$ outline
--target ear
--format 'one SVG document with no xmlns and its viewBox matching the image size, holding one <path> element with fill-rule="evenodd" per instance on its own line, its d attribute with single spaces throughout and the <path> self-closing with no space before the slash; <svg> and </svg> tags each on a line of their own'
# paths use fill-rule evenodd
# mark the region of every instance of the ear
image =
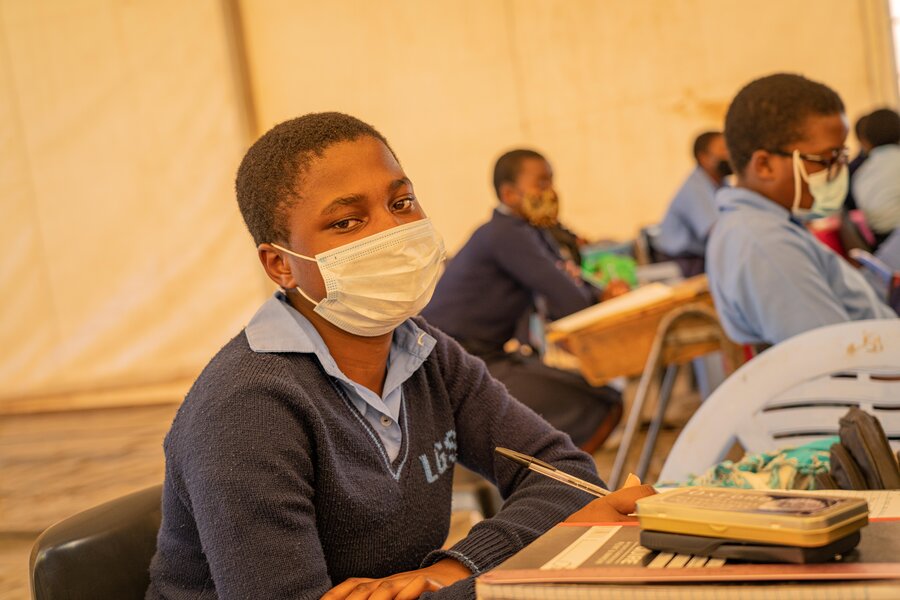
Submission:
<svg viewBox="0 0 900 600">
<path fill-rule="evenodd" d="M 701 152 L 697 157 L 697 162 L 699 166 L 703 169 L 707 171 L 714 169 L 716 165 L 712 164 L 711 154 L 707 152 Z"/>
<path fill-rule="evenodd" d="M 500 184 L 499 193 L 499 200 L 504 204 L 513 208 L 516 208 L 520 203 L 520 194 L 513 184 L 505 182 Z"/>
<path fill-rule="evenodd" d="M 744 171 L 745 176 L 760 181 L 772 181 L 777 178 L 777 168 L 773 161 L 775 156 L 765 150 L 761 149 L 754 151 Z"/>
<path fill-rule="evenodd" d="M 259 258 L 269 278 L 279 286 L 284 289 L 289 290 L 295 288 L 297 285 L 289 265 L 286 259 L 281 252 L 268 243 L 262 243 L 257 248 Z"/>
</svg>

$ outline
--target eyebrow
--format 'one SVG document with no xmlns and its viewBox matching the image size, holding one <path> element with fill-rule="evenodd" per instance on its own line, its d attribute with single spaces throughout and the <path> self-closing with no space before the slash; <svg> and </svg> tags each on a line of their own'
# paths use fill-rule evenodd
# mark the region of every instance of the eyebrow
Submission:
<svg viewBox="0 0 900 600">
<path fill-rule="evenodd" d="M 359 195 L 350 195 L 348 196 L 340 197 L 333 200 L 325 207 L 323 209 L 321 214 L 326 215 L 336 212 L 343 207 L 361 203 L 363 201 L 363 197 Z"/>
<path fill-rule="evenodd" d="M 338 211 L 342 207 L 355 205 L 363 202 L 364 196 L 356 194 L 340 197 L 333 200 L 322 210 L 321 214 L 328 215 Z M 412 183 L 408 178 L 404 177 L 391 182 L 388 187 L 388 192 L 393 192 L 405 185 L 412 185 Z"/>
<path fill-rule="evenodd" d="M 388 186 L 388 190 L 392 192 L 404 185 L 412 185 L 412 182 L 408 178 L 405 177 L 392 181 L 390 185 Z"/>
</svg>

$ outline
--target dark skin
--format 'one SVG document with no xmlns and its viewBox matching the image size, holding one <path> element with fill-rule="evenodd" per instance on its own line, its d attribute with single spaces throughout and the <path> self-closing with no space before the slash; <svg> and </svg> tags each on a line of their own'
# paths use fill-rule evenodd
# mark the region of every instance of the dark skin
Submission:
<svg viewBox="0 0 900 600">
<path fill-rule="evenodd" d="M 365 137 L 352 142 L 342 142 L 329 147 L 322 157 L 313 160 L 299 182 L 299 199 L 286 216 L 289 238 L 279 244 L 295 252 L 309 257 L 395 227 L 425 218 L 425 214 L 415 196 L 412 183 L 384 144 L 373 138 Z M 284 253 L 266 242 L 258 246 L 259 257 L 270 279 L 285 290 L 290 304 L 310 321 L 322 337 L 341 371 L 351 379 L 378 393 L 382 392 L 392 333 L 371 337 L 353 335 L 337 327 L 314 312 L 314 306 L 296 291 L 297 286 L 317 302 L 326 296 L 324 282 L 316 264 Z"/>
<path fill-rule="evenodd" d="M 502 183 L 499 190 L 499 199 L 501 203 L 507 206 L 516 214 L 524 218 L 521 207 L 525 195 L 538 195 L 548 190 L 553 190 L 553 171 L 551 165 L 545 160 L 534 158 L 526 158 L 521 161 L 518 174 L 514 183 Z M 583 283 L 581 279 L 580 269 L 571 261 L 561 261 L 560 265 L 579 285 Z"/>
<path fill-rule="evenodd" d="M 507 182 L 500 185 L 499 201 L 511 208 L 517 215 L 522 215 L 520 206 L 525 195 L 538 195 L 553 188 L 553 173 L 551 165 L 545 160 L 534 158 L 526 158 L 521 161 L 516 181 L 512 184 Z"/>
<path fill-rule="evenodd" d="M 724 179 L 718 171 L 718 166 L 722 160 L 729 161 L 729 155 L 723 135 L 719 135 L 711 139 L 705 151 L 699 153 L 698 160 L 698 164 L 709 177 L 715 182 L 717 186 L 721 186 Z"/>
<path fill-rule="evenodd" d="M 312 257 L 316 254 L 426 217 L 415 196 L 412 183 L 386 146 L 374 138 L 364 137 L 354 141 L 337 143 L 328 148 L 321 158 L 314 158 L 299 181 L 297 192 L 300 198 L 287 212 L 288 240 L 279 240 L 279 244 L 299 254 Z M 314 306 L 294 289 L 299 286 L 313 299 L 320 301 L 326 294 L 323 280 L 316 264 L 281 252 L 267 242 L 258 246 L 258 255 L 269 277 L 287 292 L 289 303 L 310 321 L 322 338 L 338 366 L 347 377 L 382 395 L 392 333 L 371 337 L 356 336 L 334 326 L 314 312 Z M 394 575 L 384 579 L 352 578 L 335 587 L 324 596 L 327 600 L 396 598 L 400 600 L 417 598 L 422 592 L 435 590 L 472 575 L 468 569 L 454 559 L 445 559 L 427 568 Z"/>
<path fill-rule="evenodd" d="M 759 148 L 752 154 L 751 159 L 743 171 L 737 175 L 737 186 L 753 190 L 791 212 L 794 198 L 794 176 L 792 158 L 775 154 Z M 791 152 L 796 149 L 801 153 L 827 156 L 833 151 L 843 148 L 849 130 L 846 117 L 842 112 L 828 115 L 811 115 L 806 118 L 800 139 L 780 150 Z M 813 198 L 805 181 L 801 181 L 801 194 L 800 207 L 807 209 L 813 205 Z M 809 175 L 824 169 L 824 165 L 804 160 L 804 165 Z"/>
<path fill-rule="evenodd" d="M 274 242 L 295 252 L 308 257 L 426 217 L 416 198 L 412 183 L 386 146 L 375 138 L 363 137 L 353 141 L 337 143 L 326 149 L 321 157 L 313 159 L 299 179 L 295 191 L 300 198 L 286 212 L 287 239 Z M 298 286 L 316 302 L 326 296 L 324 282 L 316 264 L 282 252 L 268 242 L 257 247 L 260 261 L 271 280 L 287 291 L 287 297 L 292 306 L 307 318 L 321 336 L 338 366 L 347 377 L 382 395 L 392 333 L 371 337 L 353 335 L 333 325 L 314 312 L 314 306 L 294 289 Z M 413 600 L 426 591 L 434 591 L 470 576 L 472 572 L 456 560 L 448 558 L 426 568 L 395 574 L 381 579 L 351 578 L 337 585 L 323 596 L 323 600 Z M 634 503 L 628 505 L 629 495 L 624 505 L 620 502 L 607 507 L 604 498 L 591 504 L 617 518 L 617 507 L 632 512 Z"/>
</svg>

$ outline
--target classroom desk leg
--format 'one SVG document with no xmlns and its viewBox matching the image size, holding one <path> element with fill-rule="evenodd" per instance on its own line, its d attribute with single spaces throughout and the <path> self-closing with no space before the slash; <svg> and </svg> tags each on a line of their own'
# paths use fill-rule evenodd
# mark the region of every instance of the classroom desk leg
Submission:
<svg viewBox="0 0 900 600">
<path fill-rule="evenodd" d="M 617 489 L 622 482 L 625 463 L 640 422 L 644 406 L 652 381 L 663 364 L 667 364 L 667 371 L 660 390 L 658 407 L 642 451 L 636 473 L 641 479 L 645 476 L 669 399 L 679 364 L 710 352 L 709 344 L 714 343 L 721 351 L 727 351 L 731 344 L 718 322 L 715 311 L 707 306 L 692 304 L 673 310 L 664 317 L 660 323 L 644 368 L 607 484 L 610 489 Z M 674 327 L 687 317 L 702 321 L 690 327 L 690 331 L 679 331 Z M 706 344 L 705 352 L 690 352 L 691 347 Z M 668 350 L 681 350 L 682 354 L 677 359 L 668 354 Z M 729 372 L 737 367 L 735 362 Z"/>
<path fill-rule="evenodd" d="M 669 364 L 666 369 L 665 375 L 658 396 L 658 407 L 652 419 L 636 470 L 636 474 L 642 481 L 647 473 L 651 459 L 671 396 L 675 381 L 679 368 L 678 364 Z"/>
<path fill-rule="evenodd" d="M 637 390 L 626 423 L 625 429 L 617 451 L 609 479 L 607 483 L 611 490 L 617 489 L 621 483 L 625 462 L 627 458 L 636 432 L 639 425 L 644 404 L 652 381 L 655 376 L 656 368 L 645 368 L 641 376 Z M 647 365 L 656 365 L 660 347 L 655 342 L 647 361 Z"/>
</svg>

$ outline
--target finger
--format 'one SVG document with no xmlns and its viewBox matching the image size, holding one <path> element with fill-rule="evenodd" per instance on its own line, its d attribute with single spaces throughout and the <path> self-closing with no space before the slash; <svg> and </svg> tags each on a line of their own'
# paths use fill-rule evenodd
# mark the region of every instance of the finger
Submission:
<svg viewBox="0 0 900 600">
<path fill-rule="evenodd" d="M 424 576 L 403 575 L 399 577 L 382 580 L 377 587 L 372 591 L 368 597 L 369 600 L 393 600 L 410 584 L 415 584 L 417 580 L 422 580 L 417 586 L 424 588 Z M 410 598 L 417 598 L 423 592 L 421 590 Z"/>
<path fill-rule="evenodd" d="M 623 516 L 616 511 L 606 500 L 609 496 L 592 501 L 583 508 L 569 516 L 565 522 L 617 522 L 623 519 Z"/>
<path fill-rule="evenodd" d="M 635 512 L 637 499 L 658 493 L 650 484 L 644 484 L 623 488 L 612 493 L 605 497 L 607 503 L 618 513 L 625 515 Z"/>
<path fill-rule="evenodd" d="M 368 600 L 374 592 L 382 585 L 385 583 L 384 580 L 371 580 L 371 581 L 358 584 L 346 597 L 346 600 Z"/>
<path fill-rule="evenodd" d="M 621 487 L 622 488 L 632 487 L 641 485 L 641 479 L 633 473 L 629 473 L 624 483 Z"/>
<path fill-rule="evenodd" d="M 421 576 L 417 576 L 412 580 L 395 595 L 395 600 L 416 600 L 423 593 L 429 591 L 436 591 L 444 587 L 434 580 Z"/>
<path fill-rule="evenodd" d="M 361 584 L 374 581 L 374 579 L 368 578 L 349 578 L 327 592 L 321 598 L 321 600 L 344 600 Z"/>
</svg>

